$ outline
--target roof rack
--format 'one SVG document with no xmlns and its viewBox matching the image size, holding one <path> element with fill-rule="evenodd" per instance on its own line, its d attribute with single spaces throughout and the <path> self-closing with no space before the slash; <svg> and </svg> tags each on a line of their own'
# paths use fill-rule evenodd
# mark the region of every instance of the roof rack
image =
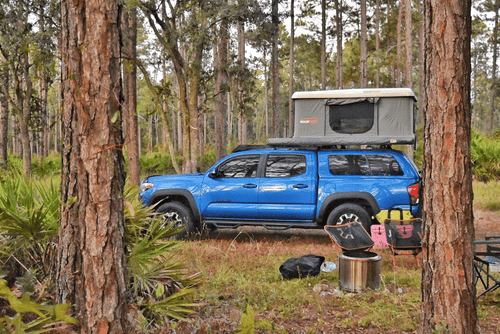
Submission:
<svg viewBox="0 0 500 334">
<path fill-rule="evenodd" d="M 392 145 L 388 144 L 347 144 L 349 145 L 341 144 L 333 144 L 329 143 L 317 144 L 301 144 L 297 143 L 293 144 L 289 144 L 277 143 L 279 144 L 265 145 L 239 145 L 231 152 L 233 153 L 251 150 L 264 149 L 277 149 L 282 148 L 289 149 L 312 150 L 312 151 L 327 150 L 342 150 L 371 149 L 388 150 L 392 150 Z"/>
<path fill-rule="evenodd" d="M 272 146 L 266 145 L 238 145 L 237 147 L 233 149 L 232 153 L 233 153 L 250 150 L 262 149 L 273 148 Z"/>
</svg>

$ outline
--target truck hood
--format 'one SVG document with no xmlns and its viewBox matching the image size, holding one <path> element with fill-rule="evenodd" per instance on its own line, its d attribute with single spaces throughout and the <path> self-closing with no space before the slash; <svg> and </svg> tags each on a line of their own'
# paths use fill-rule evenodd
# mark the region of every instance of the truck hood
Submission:
<svg viewBox="0 0 500 334">
<path fill-rule="evenodd" d="M 144 191 L 140 191 L 139 195 L 140 200 L 144 203 L 147 204 L 152 194 L 159 190 L 179 189 L 186 190 L 194 194 L 198 192 L 201 184 L 205 175 L 198 173 L 193 174 L 167 175 L 150 176 L 144 179 L 141 183 L 141 189 L 143 184 L 148 183 L 152 184 L 152 186 Z"/>
</svg>

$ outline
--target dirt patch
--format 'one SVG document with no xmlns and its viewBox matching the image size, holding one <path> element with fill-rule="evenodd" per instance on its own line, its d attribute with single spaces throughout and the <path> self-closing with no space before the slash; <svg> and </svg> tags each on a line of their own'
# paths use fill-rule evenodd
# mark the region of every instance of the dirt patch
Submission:
<svg viewBox="0 0 500 334">
<path fill-rule="evenodd" d="M 478 240 L 482 240 L 487 235 L 500 235 L 500 212 L 496 211 L 480 210 L 474 210 L 475 239 Z"/>
<path fill-rule="evenodd" d="M 268 330 L 256 330 L 257 333 L 374 333 L 400 333 L 401 331 L 397 329 L 387 331 L 373 325 L 361 326 L 359 322 L 361 317 L 352 312 L 339 308 L 335 303 L 334 291 L 338 288 L 325 281 L 323 290 L 331 293 L 325 294 L 318 294 L 318 298 L 329 298 L 333 300 L 320 310 L 316 304 L 311 303 L 302 307 L 301 316 L 294 319 L 284 319 L 278 314 L 272 310 L 263 312 L 256 312 L 255 321 L 260 322 L 268 320 L 274 327 Z M 323 230 L 299 230 L 271 231 L 261 228 L 246 228 L 232 230 L 218 230 L 207 240 L 208 244 L 213 240 L 233 240 L 237 239 L 240 243 L 246 240 L 253 243 L 259 243 L 260 250 L 265 253 L 275 246 L 276 242 L 287 241 L 286 246 L 297 244 L 297 252 L 301 253 L 298 247 L 303 247 L 305 242 L 313 238 L 316 246 L 323 247 L 332 243 L 328 236 Z M 234 301 L 229 298 L 215 306 L 190 317 L 188 322 L 179 323 L 175 330 L 165 329 L 165 333 L 237 333 L 242 314 L 241 310 L 235 306 Z M 483 239 L 487 235 L 500 235 L 500 213 L 492 211 L 475 211 L 475 240 Z M 500 315 L 482 317 L 479 321 L 480 333 L 497 333 L 500 328 Z M 500 289 L 488 296 L 487 302 L 481 301 L 483 308 L 497 308 L 500 301 Z M 411 256 L 403 262 L 405 267 L 419 267 L 419 259 L 413 260 Z M 410 330 L 403 333 L 417 333 L 419 332 Z M 417 321 L 417 319 L 405 319 L 404 321 Z M 390 256 L 388 252 L 385 256 Z M 386 287 L 390 290 L 391 286 Z"/>
</svg>

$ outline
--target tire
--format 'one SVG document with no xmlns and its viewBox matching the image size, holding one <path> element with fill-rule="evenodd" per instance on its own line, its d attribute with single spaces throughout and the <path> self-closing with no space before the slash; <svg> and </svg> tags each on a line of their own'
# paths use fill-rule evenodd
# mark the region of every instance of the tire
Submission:
<svg viewBox="0 0 500 334">
<path fill-rule="evenodd" d="M 174 226 L 181 226 L 185 228 L 173 237 L 176 239 L 183 239 L 190 236 L 196 232 L 196 230 L 193 217 L 190 209 L 183 204 L 179 202 L 168 202 L 161 205 L 156 211 L 158 214 L 162 214 L 165 221 L 172 219 L 177 222 Z"/>
<path fill-rule="evenodd" d="M 345 203 L 335 208 L 329 215 L 327 221 L 327 225 L 337 225 L 346 224 L 357 221 L 360 222 L 367 232 L 370 233 L 370 231 L 372 220 L 371 216 L 368 213 L 362 206 L 356 204 L 350 203 Z"/>
</svg>

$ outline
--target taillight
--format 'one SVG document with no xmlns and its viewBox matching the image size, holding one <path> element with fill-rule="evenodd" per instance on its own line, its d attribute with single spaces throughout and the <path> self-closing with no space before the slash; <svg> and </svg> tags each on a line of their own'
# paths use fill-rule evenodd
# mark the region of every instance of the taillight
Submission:
<svg viewBox="0 0 500 334">
<path fill-rule="evenodd" d="M 417 205 L 419 202 L 419 184 L 417 183 L 414 184 L 408 187 L 408 192 L 410 196 L 410 201 L 411 205 Z"/>
</svg>

